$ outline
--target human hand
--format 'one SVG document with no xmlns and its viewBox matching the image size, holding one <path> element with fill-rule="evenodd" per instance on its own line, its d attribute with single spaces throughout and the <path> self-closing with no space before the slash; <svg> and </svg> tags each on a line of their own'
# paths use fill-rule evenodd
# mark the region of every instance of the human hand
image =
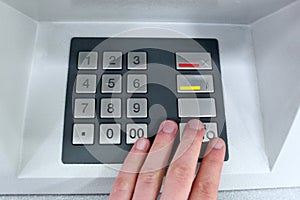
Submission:
<svg viewBox="0 0 300 200">
<path fill-rule="evenodd" d="M 198 172 L 195 174 L 196 169 L 204 132 L 204 125 L 198 120 L 191 120 L 187 124 L 183 133 L 181 141 L 169 166 L 162 191 L 161 200 L 170 199 L 192 199 L 199 199 L 212 200 L 217 198 L 219 183 L 226 149 L 224 141 L 219 138 L 215 138 L 210 141 Z M 150 150 L 150 143 L 148 139 L 142 138 L 136 142 L 124 162 L 111 193 L 110 200 L 144 199 L 143 200 L 151 199 L 156 199 L 160 190 L 165 172 L 178 129 L 176 122 L 167 120 L 161 124 L 155 139 Z"/>
</svg>

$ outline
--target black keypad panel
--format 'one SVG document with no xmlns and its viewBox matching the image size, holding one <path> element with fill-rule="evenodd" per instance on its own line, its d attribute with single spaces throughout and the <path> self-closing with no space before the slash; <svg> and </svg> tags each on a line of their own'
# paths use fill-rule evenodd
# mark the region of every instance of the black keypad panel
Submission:
<svg viewBox="0 0 300 200">
<path fill-rule="evenodd" d="M 227 145 L 227 137 L 219 56 L 218 41 L 214 39 L 126 38 L 73 38 L 71 42 L 66 98 L 62 158 L 64 164 L 117 164 L 123 162 L 135 141 L 142 137 L 149 138 L 152 144 L 161 121 L 168 119 L 178 122 L 179 132 L 174 144 L 174 150 L 179 143 L 185 124 L 191 119 L 198 118 L 205 124 L 205 132 L 199 162 L 203 156 L 208 143 L 214 137 L 222 138 Z M 228 159 L 228 146 L 225 160 Z"/>
</svg>

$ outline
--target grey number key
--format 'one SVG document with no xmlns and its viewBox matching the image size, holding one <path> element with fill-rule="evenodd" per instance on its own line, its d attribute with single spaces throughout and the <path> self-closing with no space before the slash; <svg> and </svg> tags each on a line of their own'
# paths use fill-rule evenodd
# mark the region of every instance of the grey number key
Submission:
<svg viewBox="0 0 300 200">
<path fill-rule="evenodd" d="M 94 118 L 95 116 L 95 99 L 89 99 L 85 98 L 87 99 L 75 99 L 74 110 L 74 118 Z"/>
<path fill-rule="evenodd" d="M 138 70 L 143 69 L 147 69 L 147 53 L 145 52 L 129 52 L 128 55 L 128 69 L 136 69 Z"/>
<path fill-rule="evenodd" d="M 76 82 L 76 93 L 96 93 L 97 77 L 98 76 L 94 75 L 80 74 L 82 75 L 77 75 Z"/>
<path fill-rule="evenodd" d="M 100 114 L 101 112 L 100 117 L 103 118 L 121 118 L 121 99 L 117 98 L 103 98 L 102 100 L 101 98 Z"/>
<path fill-rule="evenodd" d="M 102 75 L 102 84 L 101 89 L 102 93 L 121 93 L 122 87 L 122 79 L 121 75 L 115 74 L 106 74 Z"/>
<path fill-rule="evenodd" d="M 147 138 L 147 124 L 127 124 L 126 133 L 127 134 L 126 141 L 127 144 L 132 144 L 136 142 L 139 138 Z"/>
<path fill-rule="evenodd" d="M 103 69 L 122 69 L 122 52 L 104 52 L 103 55 Z"/>
<path fill-rule="evenodd" d="M 100 127 L 100 139 L 99 143 L 102 144 L 120 144 L 121 142 L 121 125 L 119 124 L 101 124 Z"/>
<path fill-rule="evenodd" d="M 129 74 L 127 77 L 127 92 L 130 93 L 147 93 L 147 75 L 145 74 Z"/>
<path fill-rule="evenodd" d="M 97 69 L 98 67 L 98 52 L 79 52 L 78 61 L 78 69 Z"/>
<path fill-rule="evenodd" d="M 148 111 L 147 104 L 147 99 L 145 98 L 129 98 L 131 99 L 127 99 L 127 117 L 130 118 L 147 118 L 147 109 Z"/>
</svg>

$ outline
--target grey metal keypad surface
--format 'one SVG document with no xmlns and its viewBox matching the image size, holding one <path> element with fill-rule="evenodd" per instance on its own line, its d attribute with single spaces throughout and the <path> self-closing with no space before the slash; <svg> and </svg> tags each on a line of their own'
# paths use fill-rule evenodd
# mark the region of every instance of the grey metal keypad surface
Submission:
<svg viewBox="0 0 300 200">
<path fill-rule="evenodd" d="M 200 157 L 200 161 L 209 140 L 215 137 L 221 137 L 227 144 L 227 137 L 218 46 L 218 42 L 213 39 L 193 39 L 141 38 L 86 38 L 73 38 L 71 45 L 66 101 L 62 161 L 67 164 L 95 164 L 102 163 L 109 164 L 122 163 L 131 147 L 140 137 L 147 137 L 152 145 L 159 125 L 163 120 L 168 119 L 176 121 L 179 126 L 179 133 L 174 142 L 175 147 L 179 144 L 185 124 L 191 119 L 197 118 L 204 122 L 205 132 Z M 225 159 L 228 160 L 228 150 Z"/>
</svg>

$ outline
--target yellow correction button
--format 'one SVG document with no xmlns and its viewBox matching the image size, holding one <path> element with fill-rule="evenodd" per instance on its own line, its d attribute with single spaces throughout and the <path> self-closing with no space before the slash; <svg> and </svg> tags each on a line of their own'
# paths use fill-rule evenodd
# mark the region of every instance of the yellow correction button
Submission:
<svg viewBox="0 0 300 200">
<path fill-rule="evenodd" d="M 213 77 L 212 74 L 202 75 L 186 75 L 178 74 L 177 77 L 177 92 L 180 93 L 213 93 L 214 91 Z"/>
<path fill-rule="evenodd" d="M 201 90 L 201 86 L 180 86 L 180 91 L 200 91 Z"/>
</svg>

